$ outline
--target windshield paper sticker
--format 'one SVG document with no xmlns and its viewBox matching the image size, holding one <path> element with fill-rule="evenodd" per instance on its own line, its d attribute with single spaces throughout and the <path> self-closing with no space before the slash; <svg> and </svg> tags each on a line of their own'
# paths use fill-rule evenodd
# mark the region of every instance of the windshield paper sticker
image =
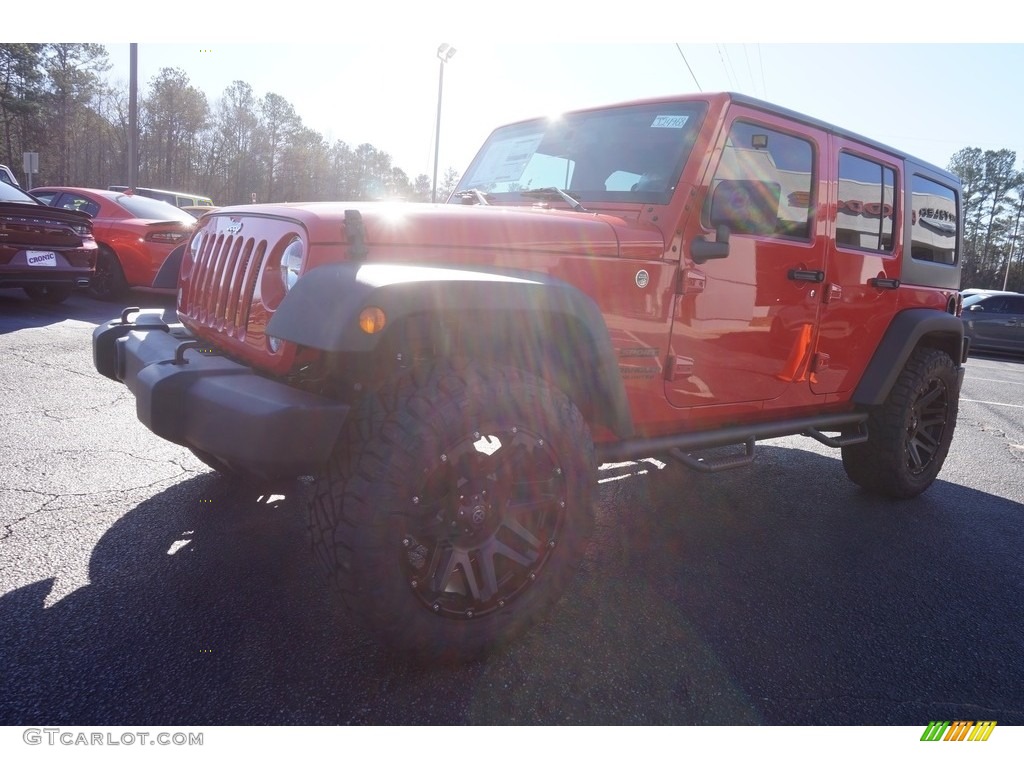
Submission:
<svg viewBox="0 0 1024 768">
<path fill-rule="evenodd" d="M 680 129 L 684 127 L 689 116 L 683 115 L 660 115 L 654 118 L 651 128 L 663 128 Z"/>
<path fill-rule="evenodd" d="M 518 181 L 541 141 L 544 134 L 539 133 L 529 136 L 498 142 L 490 147 L 479 166 L 474 173 L 474 178 L 466 182 L 462 186 L 471 188 L 480 184 L 510 182 Z"/>
</svg>

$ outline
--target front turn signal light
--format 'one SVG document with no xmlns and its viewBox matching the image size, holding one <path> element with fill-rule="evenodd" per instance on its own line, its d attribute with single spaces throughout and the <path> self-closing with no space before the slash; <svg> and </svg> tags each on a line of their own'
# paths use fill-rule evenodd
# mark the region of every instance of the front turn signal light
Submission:
<svg viewBox="0 0 1024 768">
<path fill-rule="evenodd" d="M 386 316 L 383 310 L 377 307 L 366 307 L 359 313 L 359 326 L 362 331 L 370 335 L 378 333 L 382 331 L 386 324 Z"/>
</svg>

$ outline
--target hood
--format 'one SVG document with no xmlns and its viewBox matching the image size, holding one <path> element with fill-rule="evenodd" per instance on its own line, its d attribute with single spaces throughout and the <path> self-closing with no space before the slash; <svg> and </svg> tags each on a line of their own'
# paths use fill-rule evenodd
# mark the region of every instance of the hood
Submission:
<svg viewBox="0 0 1024 768">
<path fill-rule="evenodd" d="M 339 244 L 346 242 L 344 223 L 346 210 L 359 210 L 369 259 L 374 260 L 375 246 L 392 254 L 398 249 L 429 248 L 486 250 L 558 254 L 580 254 L 634 258 L 659 258 L 664 255 L 665 243 L 662 232 L 650 224 L 642 224 L 619 215 L 533 207 L 479 206 L 449 204 L 333 202 L 248 206 L 220 209 L 213 215 L 244 216 L 258 214 L 297 219 L 306 227 L 313 245 Z"/>
</svg>

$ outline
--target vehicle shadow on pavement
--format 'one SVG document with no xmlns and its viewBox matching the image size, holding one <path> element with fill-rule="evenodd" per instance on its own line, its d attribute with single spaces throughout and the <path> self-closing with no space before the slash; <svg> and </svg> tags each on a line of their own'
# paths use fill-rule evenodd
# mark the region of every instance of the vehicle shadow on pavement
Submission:
<svg viewBox="0 0 1024 768">
<path fill-rule="evenodd" d="M 69 320 L 75 320 L 97 325 L 119 316 L 124 308 L 130 306 L 164 309 L 168 317 L 174 318 L 175 298 L 164 294 L 133 290 L 128 292 L 125 297 L 117 302 L 102 302 L 91 298 L 82 291 L 78 291 L 62 303 L 53 305 L 32 301 L 19 290 L 4 289 L 0 291 L 0 335 L 25 328 L 45 327 Z"/>
<path fill-rule="evenodd" d="M 1024 611 L 1020 610 L 1023 505 L 940 480 L 921 498 L 902 503 L 880 502 L 846 482 L 837 458 L 769 445 L 752 467 L 718 476 L 695 475 L 674 465 L 641 464 L 602 471 L 594 539 L 578 580 L 546 621 L 484 662 L 435 669 L 391 657 L 351 623 L 316 579 L 306 538 L 301 484 L 273 491 L 233 487 L 212 473 L 194 476 L 152 497 L 125 514 L 105 533 L 91 554 L 88 583 L 45 608 L 53 579 L 39 581 L 0 597 L 0 723 L 10 725 L 407 724 L 925 724 L 933 718 L 989 719 L 1024 725 Z"/>
</svg>

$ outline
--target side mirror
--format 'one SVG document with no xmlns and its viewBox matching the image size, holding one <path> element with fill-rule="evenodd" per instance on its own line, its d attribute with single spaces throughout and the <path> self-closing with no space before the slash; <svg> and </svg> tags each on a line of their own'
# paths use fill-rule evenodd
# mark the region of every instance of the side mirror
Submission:
<svg viewBox="0 0 1024 768">
<path fill-rule="evenodd" d="M 972 312 L 984 312 L 984 307 L 979 304 L 974 304 L 967 309 Z"/>
<path fill-rule="evenodd" d="M 716 240 L 710 241 L 700 238 L 695 238 L 690 247 L 690 255 L 695 263 L 701 264 L 709 260 L 726 258 L 729 254 L 729 228 L 722 223 L 716 227 Z"/>
</svg>

